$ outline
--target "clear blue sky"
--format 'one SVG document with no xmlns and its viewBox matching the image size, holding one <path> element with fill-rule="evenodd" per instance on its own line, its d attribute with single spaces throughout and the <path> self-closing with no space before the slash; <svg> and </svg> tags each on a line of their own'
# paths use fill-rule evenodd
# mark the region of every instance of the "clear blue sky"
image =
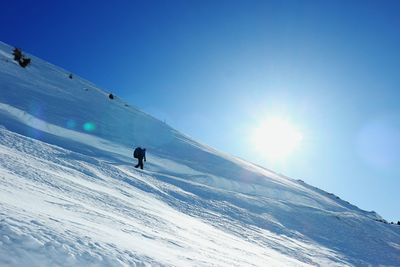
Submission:
<svg viewBox="0 0 400 267">
<path fill-rule="evenodd" d="M 246 1 L 198 0 L 176 1 L 6 1 L 1 4 L 0 29 L 1 41 L 20 47 L 29 52 L 64 68 L 93 82 L 105 90 L 110 91 L 195 139 L 224 151 L 263 165 L 293 178 L 302 179 L 311 184 L 338 195 L 363 209 L 376 211 L 389 221 L 400 220 L 399 198 L 400 174 L 400 1 Z M 250 132 L 263 117 L 273 114 L 289 118 L 304 134 L 300 149 L 283 163 L 268 162 L 255 153 L 248 140 Z"/>
</svg>

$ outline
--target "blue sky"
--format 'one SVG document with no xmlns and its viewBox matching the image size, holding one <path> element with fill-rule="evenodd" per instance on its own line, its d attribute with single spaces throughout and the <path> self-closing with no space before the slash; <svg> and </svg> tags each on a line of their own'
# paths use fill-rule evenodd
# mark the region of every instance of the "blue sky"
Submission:
<svg viewBox="0 0 400 267">
<path fill-rule="evenodd" d="M 400 211 L 397 206 L 400 184 L 400 15 L 400 4 L 396 1 L 194 1 L 97 1 L 8 1 L 2 3 L 1 40 L 49 61 L 93 82 L 105 90 L 112 92 L 197 140 L 232 154 L 334 193 L 363 209 L 376 211 L 389 221 L 400 220 Z M 268 116 L 286 117 L 302 132 L 303 140 L 299 148 L 290 157 L 279 163 L 266 160 L 257 153 L 249 140 L 249 136 L 258 123 Z"/>
</svg>

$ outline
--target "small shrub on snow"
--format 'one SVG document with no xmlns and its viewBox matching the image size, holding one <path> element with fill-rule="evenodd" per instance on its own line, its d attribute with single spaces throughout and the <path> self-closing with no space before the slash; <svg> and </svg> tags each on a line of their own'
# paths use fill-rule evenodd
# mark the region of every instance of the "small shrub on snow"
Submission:
<svg viewBox="0 0 400 267">
<path fill-rule="evenodd" d="M 31 63 L 31 59 L 29 58 L 21 58 L 23 59 L 19 61 L 19 65 L 24 68 L 30 64 Z"/>
<path fill-rule="evenodd" d="M 26 57 L 27 56 L 23 55 L 22 50 L 18 48 L 14 48 L 13 52 L 14 60 L 18 62 L 21 67 L 25 68 L 27 66 L 31 63 L 31 59 Z"/>
<path fill-rule="evenodd" d="M 21 49 L 17 48 L 14 48 L 13 51 L 14 60 L 18 62 L 22 59 L 22 53 Z"/>
</svg>

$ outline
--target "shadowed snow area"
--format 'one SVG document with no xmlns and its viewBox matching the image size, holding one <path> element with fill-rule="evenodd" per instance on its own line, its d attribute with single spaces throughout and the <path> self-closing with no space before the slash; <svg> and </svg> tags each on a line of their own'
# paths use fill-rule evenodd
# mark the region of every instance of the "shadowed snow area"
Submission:
<svg viewBox="0 0 400 267">
<path fill-rule="evenodd" d="M 400 266 L 400 226 L 390 225 L 377 221 L 381 219 L 376 213 L 364 211 L 333 195 L 306 184 L 217 151 L 194 141 L 162 122 L 130 106 L 117 96 L 113 99 L 89 82 L 76 76 L 70 79 L 68 72 L 31 55 L 32 64 L 24 70 L 12 58 L 12 47 L 0 42 L 0 266 L 311 266 L 362 266 L 377 265 Z M 134 169 L 133 146 L 147 147 L 147 160 L 144 170 Z"/>
</svg>

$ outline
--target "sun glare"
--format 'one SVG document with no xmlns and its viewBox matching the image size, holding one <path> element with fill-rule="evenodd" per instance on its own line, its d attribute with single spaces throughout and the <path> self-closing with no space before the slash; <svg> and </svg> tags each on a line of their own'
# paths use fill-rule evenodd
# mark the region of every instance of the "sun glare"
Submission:
<svg viewBox="0 0 400 267">
<path fill-rule="evenodd" d="M 302 134 L 296 129 L 287 121 L 283 119 L 278 118 L 275 118 L 264 121 L 259 127 L 257 127 L 254 131 L 252 135 L 251 140 L 257 152 L 268 159 L 273 160 L 282 160 L 287 158 L 297 148 L 300 143 L 302 139 Z"/>
</svg>

